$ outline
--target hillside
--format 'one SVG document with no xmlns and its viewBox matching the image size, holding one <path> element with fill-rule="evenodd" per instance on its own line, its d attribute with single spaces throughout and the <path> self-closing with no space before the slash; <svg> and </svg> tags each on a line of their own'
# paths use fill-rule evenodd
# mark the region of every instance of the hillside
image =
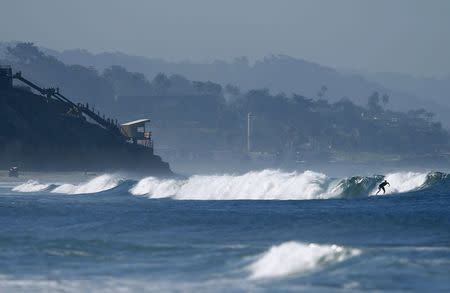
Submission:
<svg viewBox="0 0 450 293">
<path fill-rule="evenodd" d="M 108 171 L 120 170 L 143 171 L 157 175 L 167 175 L 171 174 L 168 164 L 162 161 L 160 157 L 154 155 L 147 149 L 138 145 L 134 145 L 127 143 L 120 137 L 94 123 L 90 123 L 83 117 L 73 114 L 64 103 L 38 95 L 32 93 L 25 89 L 11 88 L 1 88 L 0 93 L 0 169 L 6 169 L 12 166 L 17 166 L 25 170 L 41 170 L 53 171 L 57 170 Z"/>
<path fill-rule="evenodd" d="M 386 87 L 398 91 L 421 97 L 426 97 L 430 100 L 450 108 L 450 76 L 444 77 L 424 77 L 412 76 L 407 74 L 388 72 L 377 72 L 373 73 L 365 72 L 358 73 L 364 76 L 368 79 L 373 80 Z"/>
<path fill-rule="evenodd" d="M 31 43 L 21 43 L 8 49 L 6 60 L 0 62 L 10 62 L 16 70 L 22 70 L 34 81 L 46 86 L 59 87 L 76 102 L 86 104 L 123 122 L 143 118 L 151 118 L 156 151 L 172 162 L 186 160 L 190 162 L 234 159 L 237 163 L 248 158 L 247 139 L 247 116 L 249 112 L 253 113 L 252 142 L 252 152 L 257 152 L 278 163 L 311 160 L 327 161 L 332 157 L 341 158 L 358 153 L 379 153 L 383 156 L 421 156 L 425 155 L 440 156 L 449 150 L 448 133 L 431 111 L 418 108 L 411 102 L 411 111 L 393 111 L 396 98 L 376 90 L 358 104 L 349 99 L 332 99 L 327 87 L 321 87 L 320 94 L 310 97 L 299 94 L 275 94 L 268 90 L 255 89 L 247 91 L 238 87 L 229 85 L 224 86 L 210 81 L 192 81 L 180 75 L 158 74 L 150 81 L 141 73 L 129 71 L 123 67 L 115 65 L 106 68 L 101 72 L 94 68 L 80 65 L 67 65 L 53 56 L 46 55 Z M 337 73 L 329 70 L 331 76 Z"/>
<path fill-rule="evenodd" d="M 349 73 L 303 60 L 281 55 L 268 57 L 251 64 L 246 57 L 237 58 L 231 62 L 219 61 L 211 63 L 179 62 L 171 62 L 160 59 L 132 56 L 118 52 L 107 52 L 95 54 L 85 50 L 67 50 L 61 52 L 47 49 L 42 50 L 67 64 L 78 64 L 89 67 L 91 66 L 101 71 L 113 65 L 119 65 L 133 72 L 141 72 L 149 79 L 153 79 L 158 73 L 173 74 L 180 74 L 191 80 L 208 80 L 225 85 L 230 84 L 235 85 L 244 90 L 267 88 L 273 92 L 296 93 L 311 97 L 316 97 L 321 86 L 327 86 L 327 91 L 324 97 L 331 102 L 335 102 L 344 97 L 348 98 L 359 105 L 365 105 L 366 99 L 375 91 L 387 94 L 391 97 L 391 110 L 406 111 L 419 108 L 423 108 L 436 114 L 436 118 L 443 123 L 446 127 L 450 127 L 450 118 L 447 114 L 450 110 L 450 103 L 447 98 L 440 98 L 445 92 L 441 90 L 442 86 L 434 87 L 435 93 L 430 86 L 420 90 L 423 79 L 418 82 L 410 81 L 406 84 L 402 84 L 400 80 L 357 72 Z M 429 85 L 433 84 L 430 80 Z"/>
</svg>

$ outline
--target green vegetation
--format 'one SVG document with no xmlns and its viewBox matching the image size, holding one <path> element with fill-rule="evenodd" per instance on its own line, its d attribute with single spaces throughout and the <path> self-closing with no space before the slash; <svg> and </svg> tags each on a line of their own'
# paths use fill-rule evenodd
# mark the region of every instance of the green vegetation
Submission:
<svg viewBox="0 0 450 293">
<path fill-rule="evenodd" d="M 222 86 L 212 82 L 190 81 L 179 75 L 158 74 L 150 82 L 143 74 L 129 72 L 123 67 L 113 66 L 100 73 L 94 69 L 76 65 L 67 65 L 39 51 L 32 43 L 21 43 L 8 50 L 8 58 L 0 63 L 10 64 L 29 78 L 47 86 L 58 86 L 64 94 L 78 102 L 85 103 L 98 107 L 123 121 L 145 117 L 151 117 L 157 147 L 167 147 L 178 151 L 204 155 L 210 150 L 244 151 L 246 145 L 247 113 L 252 112 L 255 118 L 252 138 L 255 151 L 271 153 L 279 155 L 311 152 L 322 153 L 334 153 L 343 158 L 347 157 L 346 153 L 367 153 L 404 154 L 438 153 L 449 149 L 449 136 L 440 123 L 433 120 L 433 114 L 422 109 L 406 112 L 389 111 L 389 102 L 395 98 L 376 92 L 367 98 L 367 107 L 359 106 L 344 98 L 332 104 L 325 100 L 329 94 L 327 86 L 322 86 L 318 91 L 317 98 L 313 99 L 296 94 L 273 94 L 263 88 L 244 92 L 234 85 Z"/>
</svg>

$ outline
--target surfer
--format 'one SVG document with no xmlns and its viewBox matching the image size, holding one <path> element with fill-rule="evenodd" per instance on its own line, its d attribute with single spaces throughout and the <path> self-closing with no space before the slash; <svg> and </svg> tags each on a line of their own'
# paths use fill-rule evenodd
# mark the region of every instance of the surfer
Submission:
<svg viewBox="0 0 450 293">
<path fill-rule="evenodd" d="M 375 194 L 378 195 L 378 193 L 382 190 L 383 190 L 383 194 L 385 194 L 385 187 L 386 185 L 390 186 L 390 184 L 386 181 L 388 180 L 384 180 L 384 182 L 383 182 L 380 184 L 379 184 L 377 193 Z"/>
</svg>

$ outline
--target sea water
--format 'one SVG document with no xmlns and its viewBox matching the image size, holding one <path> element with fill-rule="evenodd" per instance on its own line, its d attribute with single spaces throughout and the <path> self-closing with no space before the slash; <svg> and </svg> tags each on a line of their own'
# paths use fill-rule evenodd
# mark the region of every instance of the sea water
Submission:
<svg viewBox="0 0 450 293">
<path fill-rule="evenodd" d="M 18 179 L 7 178 L 4 173 L 0 179 L 0 292 L 146 292 L 176 292 L 303 291 L 307 292 L 360 291 L 409 291 L 450 292 L 450 177 L 444 172 L 400 172 L 368 176 L 332 177 L 314 171 L 286 172 L 279 170 L 264 170 L 238 174 L 195 175 L 184 178 L 166 179 L 151 177 L 134 177 L 121 174 L 28 174 Z M 377 185 L 385 179 L 391 183 L 385 195 L 376 195 Z"/>
</svg>

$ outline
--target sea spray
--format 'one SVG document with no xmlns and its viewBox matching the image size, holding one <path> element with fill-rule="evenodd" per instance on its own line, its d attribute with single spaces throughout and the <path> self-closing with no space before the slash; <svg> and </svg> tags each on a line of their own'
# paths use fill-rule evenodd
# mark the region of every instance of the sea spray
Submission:
<svg viewBox="0 0 450 293">
<path fill-rule="evenodd" d="M 130 193 L 134 195 L 150 195 L 154 198 L 160 198 L 169 197 L 177 193 L 177 192 L 184 183 L 184 181 L 177 180 L 173 179 L 160 179 L 153 177 L 148 177 L 141 180 L 134 186 L 130 189 Z"/>
<path fill-rule="evenodd" d="M 427 179 L 427 173 L 411 172 L 401 172 L 397 173 L 392 173 L 388 174 L 383 178 L 389 182 L 389 186 L 386 189 L 386 194 L 402 193 L 410 191 L 416 190 L 423 187 Z M 372 195 L 376 194 L 378 188 L 376 188 L 372 191 Z"/>
<path fill-rule="evenodd" d="M 158 179 L 151 177 L 140 180 L 130 191 L 133 195 L 148 195 L 153 198 L 164 197 L 170 196 L 176 199 L 219 200 L 250 199 L 258 200 L 271 199 L 306 199 L 327 198 L 327 191 L 331 181 L 326 175 L 310 171 L 306 171 L 302 173 L 294 172 L 284 172 L 277 170 L 264 170 L 260 171 L 249 172 L 241 175 L 213 175 L 209 176 L 203 175 L 199 175 L 193 176 L 185 180 L 162 179 Z"/>
</svg>

